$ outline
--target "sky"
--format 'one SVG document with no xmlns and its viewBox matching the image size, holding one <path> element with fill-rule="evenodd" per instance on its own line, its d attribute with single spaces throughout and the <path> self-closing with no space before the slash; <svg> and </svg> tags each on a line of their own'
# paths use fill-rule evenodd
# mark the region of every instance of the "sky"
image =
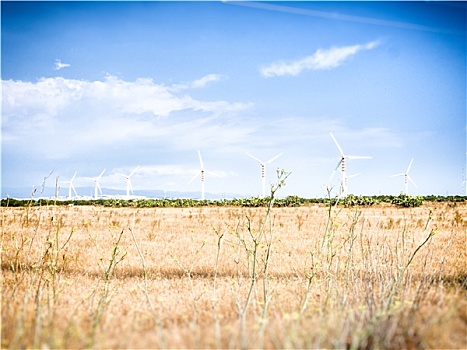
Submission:
<svg viewBox="0 0 467 350">
<path fill-rule="evenodd" d="M 261 194 L 261 165 L 246 152 L 264 162 L 284 153 L 265 167 L 267 186 L 276 182 L 276 168 L 291 172 L 279 196 L 323 197 L 329 187 L 336 194 L 342 177 L 339 171 L 330 179 L 340 159 L 340 153 L 330 134 L 334 136 L 346 155 L 369 156 L 373 158 L 347 160 L 348 192 L 357 195 L 399 194 L 404 191 L 404 176 L 390 177 L 405 172 L 413 158 L 409 175 L 417 187 L 409 183 L 409 195 L 465 195 L 466 138 L 466 2 L 228 2 L 17 2 L 1 1 L 2 159 L 1 181 L 3 198 L 8 194 L 6 189 L 40 187 L 45 177 L 54 170 L 46 185 L 53 186 L 57 175 L 62 185 L 60 195 L 67 195 L 66 184 L 77 171 L 74 188 L 93 187 L 93 182 L 85 177 L 96 177 L 106 168 L 99 182 L 102 189 L 126 189 L 126 179 L 118 173 L 129 174 L 139 167 L 130 180 L 134 189 L 191 192 L 201 191 L 200 177 L 189 182 L 200 170 L 199 149 L 206 173 L 205 186 L 206 193 L 249 197 Z"/>
</svg>

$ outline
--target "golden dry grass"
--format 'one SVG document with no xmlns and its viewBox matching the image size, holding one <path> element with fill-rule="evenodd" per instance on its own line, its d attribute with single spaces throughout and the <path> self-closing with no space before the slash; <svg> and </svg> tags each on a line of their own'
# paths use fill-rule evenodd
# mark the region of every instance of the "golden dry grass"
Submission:
<svg viewBox="0 0 467 350">
<path fill-rule="evenodd" d="M 402 209 L 388 205 L 366 208 L 332 208 L 331 214 L 326 206 L 307 206 L 296 208 L 275 208 L 257 247 L 256 267 L 253 271 L 254 242 L 266 214 L 266 208 L 203 207 L 199 208 L 115 209 L 100 207 L 64 207 L 2 208 L 2 348 L 351 348 L 360 349 L 383 348 L 467 348 L 467 251 L 466 246 L 467 204 L 426 204 L 420 208 Z M 253 273 L 256 279 L 248 299 Z M 428 238 L 426 244 L 417 249 Z"/>
</svg>

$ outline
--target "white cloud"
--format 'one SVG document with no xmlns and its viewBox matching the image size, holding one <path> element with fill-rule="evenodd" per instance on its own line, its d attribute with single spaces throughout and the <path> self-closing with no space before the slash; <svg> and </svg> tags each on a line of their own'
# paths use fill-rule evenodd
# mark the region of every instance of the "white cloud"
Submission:
<svg viewBox="0 0 467 350">
<path fill-rule="evenodd" d="M 159 143 L 181 149 L 194 145 L 200 147 L 207 143 L 216 144 L 233 142 L 235 137 L 241 137 L 249 131 L 227 118 L 252 106 L 247 103 L 233 103 L 221 100 L 207 101 L 196 99 L 189 95 L 189 90 L 181 91 L 174 91 L 171 86 L 156 83 L 150 79 L 142 78 L 135 81 L 126 81 L 110 75 L 101 81 L 90 81 L 67 79 L 61 77 L 40 79 L 36 82 L 28 82 L 8 80 L 2 81 L 3 97 L 3 116 L 2 135 L 6 146 L 17 151 L 28 149 L 39 155 L 49 158 L 65 158 L 77 153 L 85 153 L 95 149 L 101 149 L 106 145 L 124 144 L 133 145 L 138 144 L 153 145 Z M 200 78 L 205 83 L 197 83 L 198 86 L 217 79 L 215 76 Z"/>
<path fill-rule="evenodd" d="M 113 76 L 107 76 L 104 81 L 90 81 L 67 79 L 61 77 L 53 78 L 44 78 L 34 83 L 10 80 L 2 81 L 3 89 L 4 112 L 5 116 L 20 115 L 32 115 L 42 112 L 54 116 L 59 114 L 64 108 L 68 108 L 73 105 L 84 104 L 103 107 L 131 114 L 149 113 L 153 115 L 166 117 L 172 112 L 184 110 L 193 110 L 213 112 L 239 111 L 250 107 L 250 105 L 241 103 L 231 103 L 224 101 L 204 101 L 193 99 L 189 94 L 178 94 L 166 85 L 154 83 L 151 79 L 141 78 L 133 82 L 125 81 Z M 213 81 L 213 77 L 209 78 L 203 77 L 195 85 L 205 84 L 208 80 Z"/>
<path fill-rule="evenodd" d="M 70 67 L 71 65 L 66 63 L 62 63 L 60 59 L 56 59 L 55 61 L 55 65 L 54 70 L 60 70 L 64 68 Z"/>
<path fill-rule="evenodd" d="M 194 81 L 191 83 L 191 87 L 195 88 L 199 88 L 203 87 L 212 82 L 215 82 L 221 80 L 222 78 L 220 75 L 216 74 L 209 74 L 199 79 Z"/>
<path fill-rule="evenodd" d="M 179 84 L 175 84 L 170 86 L 169 91 L 174 92 L 179 92 L 183 90 L 191 89 L 195 89 L 202 88 L 206 86 L 211 83 L 220 81 L 224 79 L 225 79 L 225 77 L 217 74 L 207 74 L 199 79 L 186 83 Z"/>
<path fill-rule="evenodd" d="M 341 65 L 348 58 L 363 50 L 369 50 L 374 48 L 379 44 L 377 40 L 366 44 L 340 47 L 333 47 L 329 49 L 319 49 L 312 55 L 299 60 L 286 62 L 282 61 L 275 62 L 261 69 L 261 74 L 265 77 L 271 77 L 289 75 L 295 76 L 306 70 L 322 70 L 335 68 Z"/>
</svg>

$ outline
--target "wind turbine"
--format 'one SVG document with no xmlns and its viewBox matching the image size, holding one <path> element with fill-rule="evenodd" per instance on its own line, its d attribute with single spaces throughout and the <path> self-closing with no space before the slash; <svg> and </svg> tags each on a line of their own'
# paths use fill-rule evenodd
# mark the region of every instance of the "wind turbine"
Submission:
<svg viewBox="0 0 467 350">
<path fill-rule="evenodd" d="M 411 168 L 413 161 L 413 157 L 405 173 L 403 173 L 392 175 L 389 177 L 404 176 L 405 189 L 405 193 L 407 196 L 408 192 L 408 181 L 410 180 L 415 187 L 417 187 L 416 185 L 410 177 L 409 175 L 408 175 Z"/>
<path fill-rule="evenodd" d="M 131 178 L 139 168 L 139 166 L 138 166 L 128 175 L 127 175 L 119 173 L 116 174 L 126 178 L 126 195 L 128 199 L 130 195 L 130 189 L 132 194 L 133 194 L 133 190 L 131 182 Z"/>
<path fill-rule="evenodd" d="M 76 170 L 73 176 L 70 181 L 63 182 L 63 183 L 68 184 L 68 199 L 72 200 L 72 190 L 74 191 L 75 195 L 75 196 L 79 196 L 78 195 L 73 185 L 73 180 L 75 179 L 77 172 Z"/>
<path fill-rule="evenodd" d="M 248 153 L 246 153 L 246 154 L 260 163 L 261 167 L 262 190 L 262 195 L 263 199 L 265 197 L 266 185 L 266 165 L 272 162 L 278 158 L 283 154 L 283 152 L 272 158 L 266 162 L 264 162 L 252 155 Z"/>
<path fill-rule="evenodd" d="M 200 151 L 198 150 L 199 159 L 200 161 L 201 171 L 197 173 L 196 174 L 188 183 L 188 184 L 195 180 L 201 173 L 201 187 L 202 185 L 201 194 L 201 200 L 204 200 L 205 198 L 205 172 L 203 163 Z"/>
<path fill-rule="evenodd" d="M 343 197 L 347 196 L 348 180 L 348 178 L 346 174 L 346 167 L 345 163 L 346 159 L 352 160 L 355 159 L 370 159 L 373 157 L 365 156 L 355 156 L 345 155 L 342 149 L 335 138 L 331 132 L 330 134 L 336 145 L 341 155 L 341 158 L 338 163 L 329 180 L 331 180 L 340 165 L 341 167 L 342 178 L 341 189 L 341 193 Z M 357 176 L 355 175 L 354 175 L 350 177 Z"/>
<path fill-rule="evenodd" d="M 85 177 L 85 179 L 88 179 L 94 181 L 94 198 L 97 198 L 98 196 L 98 189 L 101 195 L 102 195 L 102 191 L 99 184 L 99 180 L 102 176 L 106 170 L 107 169 L 104 169 L 99 176 L 95 178 Z"/>
</svg>

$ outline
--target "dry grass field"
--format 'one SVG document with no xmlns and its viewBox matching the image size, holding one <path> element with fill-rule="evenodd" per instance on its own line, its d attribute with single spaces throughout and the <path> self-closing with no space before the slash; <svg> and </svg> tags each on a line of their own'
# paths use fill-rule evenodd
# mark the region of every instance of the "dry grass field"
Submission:
<svg viewBox="0 0 467 350">
<path fill-rule="evenodd" d="M 166 348 L 336 348 L 341 349 L 412 348 L 467 349 L 467 204 L 442 203 L 404 209 L 389 205 L 361 208 L 327 207 L 323 205 L 292 208 L 247 208 L 229 207 L 171 208 L 110 208 L 86 206 L 13 208 L 1 207 L 2 251 L 2 348 L 143 348 L 147 349 Z"/>
</svg>

